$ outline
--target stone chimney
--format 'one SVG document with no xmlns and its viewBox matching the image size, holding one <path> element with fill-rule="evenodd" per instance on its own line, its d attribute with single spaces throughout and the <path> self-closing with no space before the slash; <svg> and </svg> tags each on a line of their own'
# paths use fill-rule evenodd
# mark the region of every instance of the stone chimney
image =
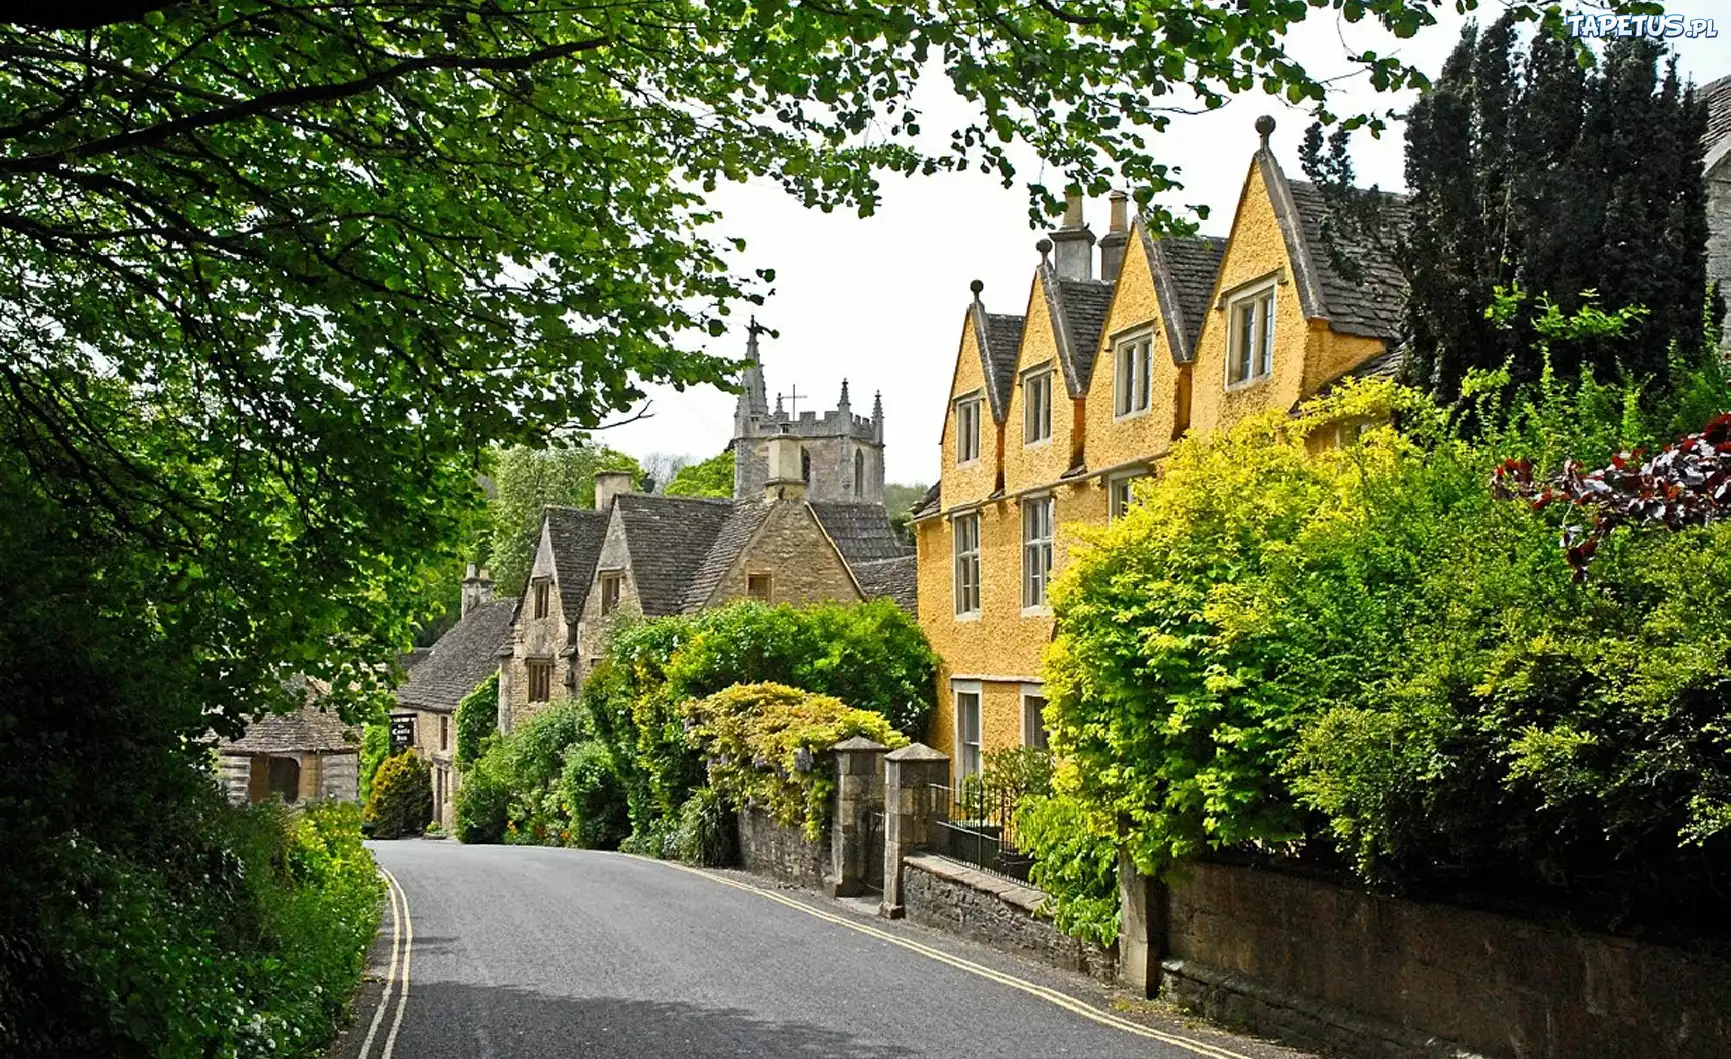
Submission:
<svg viewBox="0 0 1731 1059">
<path fill-rule="evenodd" d="M 466 575 L 462 583 L 460 614 L 465 617 L 473 608 L 493 601 L 493 588 L 488 568 L 484 567 L 477 568 L 477 564 L 471 563 L 466 566 Z"/>
<path fill-rule="evenodd" d="M 771 437 L 768 442 L 768 475 L 765 485 L 765 497 L 770 500 L 804 498 L 807 488 L 803 472 L 803 449 L 799 438 L 786 434 L 783 424 L 784 433 Z"/>
<path fill-rule="evenodd" d="M 1129 239 L 1128 210 L 1127 206 L 1128 196 L 1124 191 L 1113 191 L 1110 196 L 1110 221 L 1108 234 L 1100 240 L 1100 278 L 1107 281 L 1115 281 L 1121 269 L 1126 247 Z"/>
<path fill-rule="evenodd" d="M 1096 239 L 1083 220 L 1083 198 L 1080 189 L 1073 189 L 1067 192 L 1063 226 L 1052 233 L 1051 238 L 1054 248 L 1055 269 L 1060 278 L 1086 280 L 1093 278 L 1093 249 Z"/>
<path fill-rule="evenodd" d="M 620 494 L 631 492 L 635 483 L 635 477 L 632 473 L 623 471 L 598 471 L 595 475 L 595 510 L 606 511 L 611 508 L 613 499 Z"/>
</svg>

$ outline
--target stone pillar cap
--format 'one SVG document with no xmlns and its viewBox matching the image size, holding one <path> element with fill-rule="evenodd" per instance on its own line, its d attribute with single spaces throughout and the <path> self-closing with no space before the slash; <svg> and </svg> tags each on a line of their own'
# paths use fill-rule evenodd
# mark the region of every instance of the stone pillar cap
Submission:
<svg viewBox="0 0 1731 1059">
<path fill-rule="evenodd" d="M 855 735 L 832 746 L 831 750 L 837 752 L 853 752 L 857 751 L 886 752 L 889 748 L 882 744 L 863 736 Z"/>
<path fill-rule="evenodd" d="M 886 756 L 886 760 L 900 762 L 949 761 L 949 756 L 921 743 L 915 742 L 905 747 L 891 752 Z"/>
</svg>

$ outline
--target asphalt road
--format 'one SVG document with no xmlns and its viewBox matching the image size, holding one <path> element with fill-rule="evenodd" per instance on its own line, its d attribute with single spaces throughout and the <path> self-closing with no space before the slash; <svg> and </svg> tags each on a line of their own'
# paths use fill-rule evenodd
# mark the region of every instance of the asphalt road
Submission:
<svg viewBox="0 0 1731 1059">
<path fill-rule="evenodd" d="M 1195 1028 L 1158 1014 L 1115 1012 L 1103 991 L 1089 981 L 915 927 L 861 915 L 813 895 L 766 889 L 734 873 L 702 873 L 618 854 L 520 847 L 462 846 L 448 841 L 377 843 L 376 854 L 406 900 L 407 916 L 388 909 L 374 960 L 379 979 L 362 993 L 356 1023 L 332 1053 L 340 1059 L 943 1059 L 1073 1056 L 1101 1059 L 1278 1059 L 1294 1053 Z"/>
</svg>

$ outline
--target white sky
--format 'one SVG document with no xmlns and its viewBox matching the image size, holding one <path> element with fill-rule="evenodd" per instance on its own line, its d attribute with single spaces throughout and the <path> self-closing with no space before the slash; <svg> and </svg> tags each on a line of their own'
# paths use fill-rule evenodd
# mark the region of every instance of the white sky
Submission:
<svg viewBox="0 0 1731 1059">
<path fill-rule="evenodd" d="M 743 236 L 749 249 L 737 258 L 740 269 L 775 268 L 774 294 L 757 314 L 780 334 L 761 343 L 770 400 L 798 385 L 800 409 L 833 409 L 845 376 L 856 412 L 869 413 L 873 392 L 882 391 L 886 414 L 887 482 L 931 483 L 939 466 L 939 437 L 971 279 L 982 279 L 988 310 L 1023 313 L 1041 234 L 1028 228 L 1024 187 L 1002 188 L 995 178 L 975 173 L 886 179 L 880 207 L 870 218 L 804 209 L 772 183 L 723 186 L 710 199 L 724 215 L 713 234 Z M 1301 178 L 1297 153 L 1308 115 L 1258 91 L 1210 114 L 1178 118 L 1154 146 L 1186 188 L 1166 197 L 1172 206 L 1205 203 L 1213 210 L 1202 231 L 1224 236 L 1257 138 L 1252 123 L 1263 112 L 1277 117 L 1273 147 L 1290 176 Z M 652 417 L 600 432 L 599 441 L 634 455 L 669 454 L 701 459 L 720 451 L 731 438 L 734 396 L 708 386 L 679 393 L 670 387 L 651 387 Z M 1290 37 L 1291 50 L 1314 74 L 1345 74 L 1347 48 L 1398 52 L 1434 75 L 1457 40 L 1463 18 L 1444 9 L 1436 26 L 1403 43 L 1367 24 L 1347 25 L 1331 12 L 1316 13 Z M 1666 9 L 1692 17 L 1721 16 L 1720 38 L 1675 41 L 1683 71 L 1701 85 L 1731 70 L 1731 10 L 1720 0 L 1673 0 Z M 1362 131 L 1355 138 L 1354 162 L 1360 183 L 1402 188 L 1402 135 L 1397 125 L 1378 142 Z M 968 106 L 937 76 L 921 86 L 922 126 L 947 142 L 948 131 L 970 120 Z M 1378 95 L 1359 77 L 1337 83 L 1336 113 L 1405 108 L 1411 96 Z M 730 357 L 743 353 L 748 312 L 738 312 L 736 327 L 708 347 Z M 1097 236 L 1106 233 L 1106 202 L 1089 201 L 1086 217 Z M 1493 2 L 1480 14 L 1481 25 L 1493 21 L 1501 9 Z M 1017 178 L 1039 176 L 1039 163 L 1031 160 Z"/>
</svg>

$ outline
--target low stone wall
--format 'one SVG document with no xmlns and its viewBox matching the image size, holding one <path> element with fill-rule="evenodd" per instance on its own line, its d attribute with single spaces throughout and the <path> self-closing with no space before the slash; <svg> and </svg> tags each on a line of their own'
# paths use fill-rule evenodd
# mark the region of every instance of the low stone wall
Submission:
<svg viewBox="0 0 1731 1059">
<path fill-rule="evenodd" d="M 829 835 L 817 841 L 809 840 L 800 827 L 786 827 L 776 823 L 763 810 L 747 808 L 740 811 L 738 819 L 740 864 L 746 870 L 805 888 L 818 890 L 824 887 L 830 864 Z"/>
<path fill-rule="evenodd" d="M 903 899 L 907 919 L 996 947 L 1016 951 L 1056 966 L 1086 973 L 1108 984 L 1116 979 L 1116 963 L 1112 953 L 1063 934 L 1037 911 L 1045 897 L 1044 891 L 971 868 L 965 864 L 932 854 L 916 854 L 903 860 Z"/>
<path fill-rule="evenodd" d="M 1168 884 L 1164 985 L 1172 999 L 1210 1018 L 1349 1056 L 1485 1056 L 1497 1059 L 1721 1059 L 1731 1055 L 1731 966 L 1662 947 L 1452 907 L 1390 899 L 1249 867 L 1201 864 Z"/>
</svg>

